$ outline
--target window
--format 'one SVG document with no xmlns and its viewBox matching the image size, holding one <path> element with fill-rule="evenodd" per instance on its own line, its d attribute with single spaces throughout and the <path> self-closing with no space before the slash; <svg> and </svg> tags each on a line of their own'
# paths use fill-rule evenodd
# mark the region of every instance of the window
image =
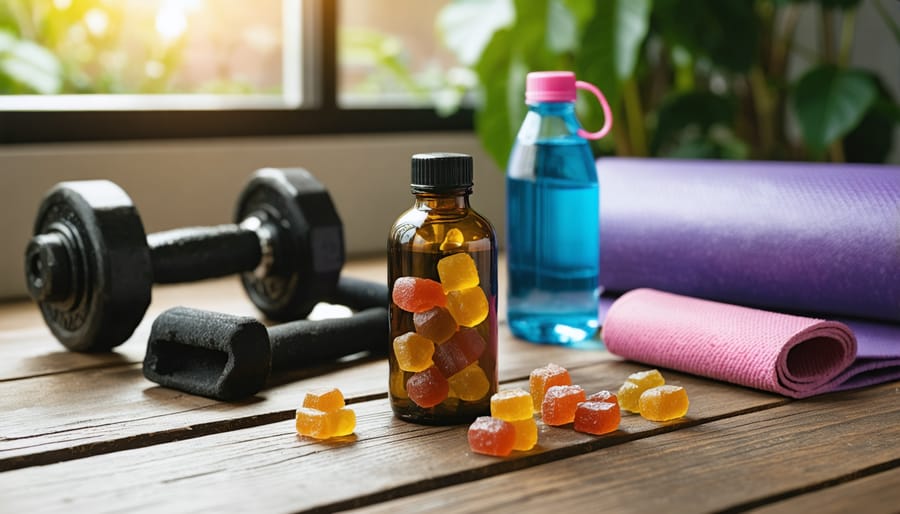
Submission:
<svg viewBox="0 0 900 514">
<path fill-rule="evenodd" d="M 433 19 L 446 1 L 388 0 L 109 0 L 17 0 L 0 5 L 0 94 L 0 143 L 60 141 L 275 135 L 377 131 L 452 130 L 471 128 L 471 111 L 449 112 L 471 80 L 436 39 Z"/>
</svg>

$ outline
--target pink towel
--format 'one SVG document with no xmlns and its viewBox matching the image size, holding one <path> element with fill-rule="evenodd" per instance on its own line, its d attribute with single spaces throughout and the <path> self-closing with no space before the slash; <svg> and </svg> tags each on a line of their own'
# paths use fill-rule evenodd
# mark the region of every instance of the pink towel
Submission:
<svg viewBox="0 0 900 514">
<path fill-rule="evenodd" d="M 839 377 L 853 362 L 857 352 L 857 343 L 852 331 L 842 323 L 770 312 L 683 296 L 649 289 L 635 289 L 620 297 L 610 308 L 603 327 L 603 339 L 610 352 L 628 359 L 777 393 L 796 398 L 803 398 L 833 390 L 839 385 Z"/>
</svg>

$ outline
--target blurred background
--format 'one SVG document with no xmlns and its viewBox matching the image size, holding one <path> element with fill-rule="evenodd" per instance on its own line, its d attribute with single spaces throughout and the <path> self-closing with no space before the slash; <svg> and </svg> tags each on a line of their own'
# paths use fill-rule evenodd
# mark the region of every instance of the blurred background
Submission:
<svg viewBox="0 0 900 514">
<path fill-rule="evenodd" d="M 232 204 L 247 174 L 262 166 L 306 166 L 330 188 L 347 227 L 348 249 L 353 255 L 380 254 L 392 219 L 411 202 L 408 192 L 408 156 L 421 151 L 461 151 L 476 155 L 476 205 L 503 231 L 503 170 L 516 130 L 524 116 L 524 76 L 529 70 L 568 69 L 604 90 L 616 114 L 613 134 L 594 146 L 596 155 L 887 163 L 900 164 L 900 0 L 290 0 L 3 0 L 0 4 L 0 203 L 4 210 L 0 250 L 0 298 L 23 295 L 21 256 L 41 194 L 58 180 L 112 178 L 130 192 L 149 230 L 229 221 Z M 586 100 L 578 105 L 580 119 L 588 129 L 602 125 L 599 109 Z"/>
</svg>

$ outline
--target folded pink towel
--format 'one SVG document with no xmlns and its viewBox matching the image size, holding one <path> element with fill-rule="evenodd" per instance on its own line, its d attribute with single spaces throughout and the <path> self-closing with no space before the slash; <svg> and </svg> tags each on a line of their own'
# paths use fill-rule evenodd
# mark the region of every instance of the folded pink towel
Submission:
<svg viewBox="0 0 900 514">
<path fill-rule="evenodd" d="M 857 343 L 852 331 L 842 323 L 776 313 L 694 298 L 648 289 L 635 289 L 622 296 L 610 306 L 603 328 L 602 337 L 610 352 L 628 359 L 777 393 L 796 398 L 802 398 L 833 390 L 839 385 L 839 377 L 854 361 L 857 351 Z"/>
</svg>

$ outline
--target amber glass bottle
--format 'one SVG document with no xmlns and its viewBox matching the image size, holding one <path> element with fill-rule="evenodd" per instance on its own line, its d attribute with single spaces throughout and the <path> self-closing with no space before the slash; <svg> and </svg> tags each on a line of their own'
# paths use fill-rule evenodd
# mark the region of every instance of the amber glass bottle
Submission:
<svg viewBox="0 0 900 514">
<path fill-rule="evenodd" d="M 416 200 L 413 207 L 402 214 L 392 227 L 389 240 L 388 279 L 391 289 L 390 322 L 390 400 L 395 413 L 400 419 L 429 424 L 462 424 L 490 411 L 490 396 L 497 391 L 497 249 L 495 233 L 490 223 L 470 207 L 469 200 L 473 183 L 472 157 L 464 154 L 432 153 L 413 155 L 411 188 Z"/>
</svg>

